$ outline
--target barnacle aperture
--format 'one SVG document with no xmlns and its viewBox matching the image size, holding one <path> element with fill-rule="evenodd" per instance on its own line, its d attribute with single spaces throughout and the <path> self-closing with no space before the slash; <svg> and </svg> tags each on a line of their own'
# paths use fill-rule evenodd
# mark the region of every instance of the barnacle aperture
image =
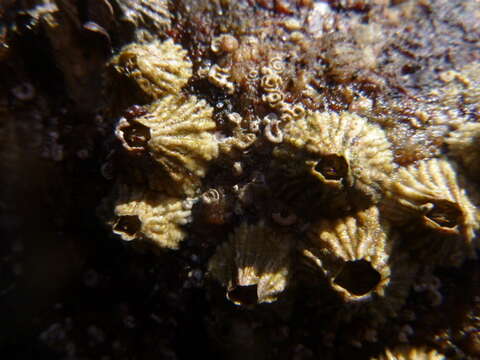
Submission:
<svg viewBox="0 0 480 360">
<path fill-rule="evenodd" d="M 383 320 L 388 316 L 392 316 L 404 302 L 413 279 L 414 267 L 408 269 L 408 263 L 404 254 L 398 251 L 397 246 L 398 237 L 385 222 L 381 221 L 378 209 L 375 205 L 352 215 L 331 220 L 323 219 L 313 225 L 309 235 L 309 241 L 304 245 L 303 253 L 326 277 L 331 287 L 340 297 L 345 304 L 356 305 L 361 309 L 367 310 L 374 314 L 378 314 L 378 320 Z"/>
</svg>

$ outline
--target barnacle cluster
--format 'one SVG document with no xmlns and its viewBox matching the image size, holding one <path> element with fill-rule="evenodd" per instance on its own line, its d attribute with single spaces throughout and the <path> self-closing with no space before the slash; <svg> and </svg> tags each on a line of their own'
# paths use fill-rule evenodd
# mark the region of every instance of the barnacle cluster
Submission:
<svg viewBox="0 0 480 360">
<path fill-rule="evenodd" d="M 411 296 L 416 274 L 431 274 L 436 266 L 453 267 L 477 256 L 479 220 L 478 198 L 474 190 L 479 175 L 478 164 L 480 129 L 474 117 L 479 105 L 477 65 L 443 76 L 447 86 L 437 92 L 437 103 L 423 101 L 418 107 L 443 112 L 445 106 L 455 109 L 457 119 L 463 113 L 463 123 L 444 123 L 408 108 L 414 96 L 388 75 L 388 54 L 398 50 L 386 40 L 379 41 L 379 27 L 396 24 L 393 12 L 387 24 L 349 24 L 353 35 L 331 24 L 336 21 L 329 4 L 301 1 L 290 7 L 279 1 L 262 1 L 249 7 L 228 1 L 196 2 L 179 0 L 180 15 L 162 14 L 162 0 L 153 16 L 145 2 L 120 1 L 124 14 L 140 28 L 148 28 L 146 18 L 151 16 L 157 32 L 147 41 L 140 39 L 119 49 L 109 62 L 110 76 L 128 82 L 136 91 L 116 122 L 115 133 L 117 141 L 109 160 L 116 170 L 116 189 L 106 202 L 111 208 L 107 223 L 123 240 L 148 239 L 161 248 L 178 249 L 184 237 L 210 249 L 207 271 L 233 304 L 252 308 L 261 303 L 273 304 L 281 299 L 301 301 L 304 288 L 317 296 L 307 301 L 318 308 L 333 307 L 335 327 L 361 323 L 352 343 L 376 342 L 376 331 L 391 320 L 401 324 L 403 311 Z M 437 147 L 430 153 L 427 148 L 405 160 L 409 138 L 416 130 Z M 384 358 L 421 359 L 420 350 L 407 351 L 402 356 L 388 350 Z M 226 25 L 210 16 L 215 10 L 230 17 Z M 437 138 L 449 129 L 453 130 L 442 144 Z M 460 167 L 466 168 L 468 176 L 461 175 Z M 404 65 L 404 75 L 414 70 Z M 424 358 L 438 358 L 427 351 Z M 403 340 L 410 325 L 404 325 Z"/>
</svg>

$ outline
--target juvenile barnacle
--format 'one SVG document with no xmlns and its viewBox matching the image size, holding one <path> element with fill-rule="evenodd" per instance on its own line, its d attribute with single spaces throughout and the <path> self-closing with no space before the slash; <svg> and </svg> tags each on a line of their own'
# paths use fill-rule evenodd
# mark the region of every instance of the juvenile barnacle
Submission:
<svg viewBox="0 0 480 360">
<path fill-rule="evenodd" d="M 276 301 L 278 297 L 287 287 L 290 274 L 290 254 L 294 244 L 294 240 L 290 235 L 276 232 L 262 223 L 251 225 L 243 223 L 229 236 L 229 240 L 219 247 L 209 263 L 209 271 L 212 276 L 227 288 L 227 298 L 237 305 L 252 305 L 258 303 L 270 303 Z"/>
<path fill-rule="evenodd" d="M 218 144 L 213 134 L 216 125 L 212 118 L 212 108 L 203 100 L 199 101 L 193 96 L 186 98 L 169 95 L 153 103 L 146 114 L 135 118 L 122 125 L 122 132 L 123 136 L 130 134 L 132 129 L 136 129 L 135 134 L 141 133 L 140 141 L 133 142 L 126 137 L 124 142 L 142 150 L 150 155 L 161 167 L 172 182 L 176 185 L 174 190 L 169 186 L 164 189 L 175 194 L 179 192 L 189 195 L 193 195 L 197 191 L 201 178 L 205 176 L 209 162 L 218 156 Z"/>
<path fill-rule="evenodd" d="M 444 360 L 447 358 L 445 356 L 432 349 L 428 349 L 423 347 L 403 346 L 404 347 L 399 347 L 392 350 L 388 349 L 387 348 L 386 352 L 377 358 L 372 358 L 372 360 Z"/>
<path fill-rule="evenodd" d="M 190 221 L 191 213 L 191 209 L 193 202 L 189 199 L 182 199 L 168 196 L 164 194 L 156 192 L 137 189 L 130 189 L 125 186 L 120 186 L 114 209 L 114 216 L 109 222 L 113 232 L 118 235 L 124 240 L 129 241 L 136 239 L 147 240 L 151 241 L 156 245 L 162 248 L 177 249 L 181 241 L 185 238 L 186 233 L 181 227 Z"/>
<path fill-rule="evenodd" d="M 170 39 L 163 42 L 156 40 L 145 44 L 133 43 L 122 48 L 119 54 L 114 57 L 110 63 L 117 72 L 135 81 L 135 82 L 145 94 L 155 99 L 167 94 L 177 94 L 192 76 L 192 64 L 187 55 L 187 51 Z"/>
<path fill-rule="evenodd" d="M 378 208 L 374 206 L 353 215 L 331 220 L 323 219 L 314 225 L 309 234 L 309 241 L 302 253 L 315 264 L 323 273 L 329 282 L 332 289 L 342 298 L 344 303 L 369 309 L 373 313 L 377 313 L 379 320 L 383 320 L 387 316 L 394 315 L 396 310 L 403 304 L 408 292 L 413 276 L 414 267 L 409 269 L 404 255 L 395 248 L 397 239 L 388 224 L 380 220 Z"/>
<path fill-rule="evenodd" d="M 382 208 L 383 213 L 393 221 L 402 224 L 417 220 L 422 226 L 433 231 L 435 235 L 462 237 L 464 244 L 473 253 L 473 244 L 475 233 L 479 226 L 477 209 L 468 197 L 474 195 L 470 190 L 469 196 L 462 180 L 456 170 L 448 160 L 440 159 L 430 159 L 421 161 L 408 167 L 399 169 L 394 180 L 389 186 L 389 190 Z"/>
<path fill-rule="evenodd" d="M 335 189 L 353 188 L 371 200 L 377 202 L 381 196 L 384 185 L 395 168 L 393 161 L 393 155 L 388 141 L 383 130 L 376 125 L 368 123 L 366 119 L 355 114 L 344 112 L 338 114 L 331 112 L 316 112 L 296 121 L 289 122 L 284 128 L 284 143 L 292 147 L 293 157 L 299 157 L 303 162 L 307 172 L 322 183 Z"/>
<path fill-rule="evenodd" d="M 450 133 L 446 140 L 449 150 L 453 157 L 459 161 L 464 167 L 467 172 L 476 178 L 480 177 L 480 123 L 464 123 L 456 130 Z"/>
</svg>

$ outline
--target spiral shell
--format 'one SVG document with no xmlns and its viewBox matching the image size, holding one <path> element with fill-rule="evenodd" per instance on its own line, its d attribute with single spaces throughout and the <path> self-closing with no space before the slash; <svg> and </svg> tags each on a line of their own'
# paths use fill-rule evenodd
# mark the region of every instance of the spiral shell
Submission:
<svg viewBox="0 0 480 360">
<path fill-rule="evenodd" d="M 114 209 L 114 217 L 109 222 L 113 232 L 118 235 L 124 240 L 129 241 L 136 239 L 143 239 L 151 241 L 156 245 L 162 248 L 177 249 L 181 241 L 185 238 L 186 234 L 182 227 L 190 221 L 191 213 L 192 201 L 167 196 L 160 193 L 135 189 L 129 189 L 125 186 L 120 186 L 119 193 Z"/>
<path fill-rule="evenodd" d="M 375 201 L 380 198 L 384 184 L 394 169 L 393 156 L 389 143 L 384 132 L 380 127 L 368 123 L 366 119 L 352 113 L 344 112 L 339 114 L 330 112 L 316 112 L 303 119 L 289 123 L 284 129 L 284 142 L 290 145 L 303 163 L 310 175 L 317 179 L 328 187 L 338 189 L 353 188 L 367 197 Z"/>
<path fill-rule="evenodd" d="M 218 155 L 218 144 L 213 134 L 216 125 L 212 118 L 212 108 L 203 100 L 199 101 L 193 96 L 187 99 L 169 95 L 152 104 L 146 114 L 128 121 L 123 119 L 117 127 L 117 136 L 122 139 L 124 147 L 142 152 L 146 152 L 160 165 L 177 189 L 172 189 L 170 184 L 167 180 L 165 191 L 174 193 L 178 192 L 192 195 L 197 191 L 201 178 L 205 176 L 209 161 L 215 159 Z M 135 137 L 132 137 L 132 130 L 134 130 Z"/>
<path fill-rule="evenodd" d="M 254 225 L 243 223 L 229 236 L 229 241 L 221 245 L 209 263 L 209 271 L 211 275 L 227 288 L 227 298 L 237 305 L 249 305 L 257 303 L 270 303 L 276 301 L 279 294 L 283 292 L 287 286 L 290 274 L 290 254 L 294 243 L 290 236 L 276 232 L 261 223 Z"/>
<path fill-rule="evenodd" d="M 313 226 L 309 236 L 309 243 L 303 251 L 304 255 L 319 267 L 329 282 L 331 287 L 342 299 L 344 303 L 369 309 L 375 313 L 379 313 L 379 319 L 383 320 L 384 316 L 393 316 L 395 312 L 404 302 L 409 290 L 413 277 L 414 268 L 409 268 L 406 261 L 406 257 L 395 248 L 396 238 L 387 224 L 380 221 L 378 207 L 371 207 L 353 215 L 333 220 L 323 219 Z"/>
<path fill-rule="evenodd" d="M 405 168 L 400 168 L 389 187 L 388 194 L 382 206 L 382 213 L 393 221 L 402 224 L 417 221 L 423 227 L 431 230 L 436 237 L 442 235 L 455 237 L 449 243 L 455 242 L 455 238 L 460 238 L 470 253 L 473 253 L 473 244 L 475 233 L 479 226 L 478 219 L 478 212 L 468 196 L 476 197 L 472 190 L 468 194 L 462 180 L 457 174 L 456 170 L 449 161 L 441 159 L 430 159 L 418 162 Z"/>
<path fill-rule="evenodd" d="M 170 27 L 172 16 L 168 9 L 168 0 L 116 0 L 116 2 L 122 11 L 125 19 L 137 25 L 142 25 L 152 29 L 153 30 L 157 30 L 166 29 Z"/>
<path fill-rule="evenodd" d="M 146 44 L 133 43 L 122 48 L 119 54 L 111 60 L 111 65 L 119 73 L 135 81 L 143 92 L 154 99 L 156 99 L 166 94 L 177 94 L 192 76 L 192 64 L 187 55 L 187 51 L 170 39 L 163 42 L 156 40 Z"/>
<path fill-rule="evenodd" d="M 403 347 L 399 347 L 393 350 L 387 349 L 385 353 L 377 358 L 372 358 L 372 360 L 445 360 L 446 357 L 434 350 L 429 350 L 425 348 L 419 347 L 409 347 L 405 346 Z"/>
</svg>

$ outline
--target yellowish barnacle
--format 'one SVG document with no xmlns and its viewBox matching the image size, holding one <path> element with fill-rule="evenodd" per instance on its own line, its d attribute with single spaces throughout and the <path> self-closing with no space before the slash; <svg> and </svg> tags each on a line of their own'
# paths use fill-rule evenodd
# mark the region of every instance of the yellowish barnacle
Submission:
<svg viewBox="0 0 480 360">
<path fill-rule="evenodd" d="M 475 232 L 479 226 L 478 212 L 468 196 L 476 196 L 471 190 L 467 196 L 467 190 L 453 165 L 448 160 L 440 159 L 430 159 L 421 161 L 408 167 L 399 169 L 394 179 L 389 186 L 389 190 L 382 206 L 382 213 L 391 220 L 400 224 L 410 223 L 417 220 L 424 228 L 431 229 L 436 238 L 440 235 L 459 237 L 463 239 L 463 243 L 472 254 Z M 455 241 L 450 241 L 449 245 L 454 245 Z"/>
<path fill-rule="evenodd" d="M 480 123 L 464 123 L 456 130 L 450 133 L 448 138 L 446 140 L 450 153 L 464 166 L 466 171 L 474 177 L 476 178 L 480 177 Z"/>
<path fill-rule="evenodd" d="M 303 166 L 309 174 L 325 185 L 338 189 L 353 188 L 369 198 L 378 201 L 385 183 L 394 169 L 393 156 L 389 143 L 384 132 L 379 126 L 368 123 L 366 119 L 355 114 L 347 112 L 338 113 L 328 112 L 316 112 L 300 120 L 289 122 L 284 129 L 284 143 L 294 148 L 290 152 L 303 163 L 292 164 L 298 168 Z"/>
<path fill-rule="evenodd" d="M 182 227 L 190 221 L 192 202 L 190 199 L 180 199 L 175 197 L 171 197 L 161 193 L 150 191 L 130 189 L 122 185 L 119 190 L 119 195 L 116 201 L 114 209 L 114 217 L 109 222 L 112 228 L 113 233 L 119 235 L 123 240 L 130 241 L 136 239 L 143 239 L 151 241 L 156 245 L 162 248 L 177 249 L 181 241 L 185 238 L 186 234 Z"/>
<path fill-rule="evenodd" d="M 302 253 L 309 259 L 323 272 L 329 282 L 331 287 L 343 300 L 345 304 L 364 306 L 379 315 L 379 320 L 384 320 L 385 317 L 394 315 L 396 310 L 403 304 L 413 278 L 414 267 L 409 267 L 406 258 L 395 247 L 396 237 L 387 224 L 380 221 L 378 208 L 374 206 L 364 210 L 360 211 L 353 215 L 333 220 L 322 219 L 313 226 L 309 234 L 309 241 Z"/>
<path fill-rule="evenodd" d="M 392 350 L 387 349 L 385 353 L 377 358 L 372 358 L 372 360 L 444 360 L 447 358 L 445 356 L 432 349 L 431 350 L 421 347 L 414 347 L 402 346 L 404 347 L 399 347 Z"/>
<path fill-rule="evenodd" d="M 163 42 L 156 40 L 146 44 L 133 43 L 122 48 L 119 54 L 114 57 L 111 61 L 111 65 L 120 73 L 134 80 L 144 93 L 155 99 L 167 94 L 177 94 L 180 90 L 188 81 L 192 75 L 192 64 L 187 55 L 187 51 L 170 39 Z"/>
<path fill-rule="evenodd" d="M 137 25 L 141 25 L 149 27 L 155 30 L 170 28 L 171 18 L 172 16 L 168 9 L 168 0 L 118 0 L 117 3 L 122 11 L 125 19 Z"/>
<path fill-rule="evenodd" d="M 117 137 L 121 138 L 124 145 L 128 150 L 133 149 L 147 153 L 162 167 L 169 180 L 165 179 L 166 186 L 165 191 L 175 194 L 179 192 L 189 195 L 195 194 L 200 184 L 200 178 L 205 176 L 209 162 L 217 157 L 219 152 L 217 141 L 213 135 L 216 125 L 212 118 L 212 108 L 203 100 L 198 100 L 193 96 L 186 98 L 168 95 L 153 103 L 146 114 L 127 121 L 123 118 L 117 127 Z"/>
<path fill-rule="evenodd" d="M 257 303 L 270 303 L 276 301 L 278 296 L 284 291 L 287 286 L 290 274 L 290 256 L 294 243 L 292 238 L 288 235 L 276 232 L 262 223 L 255 225 L 250 225 L 243 223 L 230 236 L 228 241 L 219 247 L 209 263 L 209 271 L 212 276 L 227 288 L 227 298 L 237 305 L 251 305 Z"/>
</svg>

